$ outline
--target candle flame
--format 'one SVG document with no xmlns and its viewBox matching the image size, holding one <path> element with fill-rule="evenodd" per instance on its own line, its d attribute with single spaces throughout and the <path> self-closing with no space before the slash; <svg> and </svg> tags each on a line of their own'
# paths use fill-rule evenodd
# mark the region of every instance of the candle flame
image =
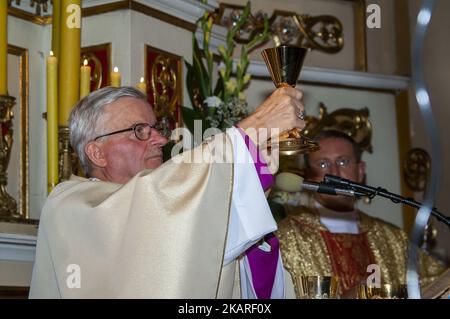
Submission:
<svg viewBox="0 0 450 319">
<path fill-rule="evenodd" d="M 85 66 L 89 65 L 88 64 L 88 60 L 86 59 L 84 59 L 83 64 Z"/>
<path fill-rule="evenodd" d="M 115 71 L 113 72 L 119 72 L 119 70 L 117 66 L 116 67 L 115 66 L 113 70 Z"/>
<path fill-rule="evenodd" d="M 54 55 L 53 51 L 50 51 L 50 56 L 54 56 Z"/>
<path fill-rule="evenodd" d="M 140 79 L 140 83 L 144 83 L 144 77 L 141 77 Z"/>
</svg>

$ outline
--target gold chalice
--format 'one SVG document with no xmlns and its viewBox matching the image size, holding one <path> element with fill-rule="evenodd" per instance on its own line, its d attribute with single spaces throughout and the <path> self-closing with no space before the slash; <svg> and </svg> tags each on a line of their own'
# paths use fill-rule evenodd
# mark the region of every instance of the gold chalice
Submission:
<svg viewBox="0 0 450 319">
<path fill-rule="evenodd" d="M 340 296 L 340 284 L 338 276 L 301 276 L 297 277 L 297 281 L 298 297 L 301 299 L 338 299 Z"/>
<path fill-rule="evenodd" d="M 371 286 L 366 285 L 368 284 L 362 284 L 358 286 L 357 295 L 357 299 L 407 299 L 407 289 L 406 285 L 383 284 L 379 287 Z"/>
<path fill-rule="evenodd" d="M 272 80 L 277 88 L 284 87 L 295 87 L 308 49 L 306 49 L 294 46 L 278 46 L 280 47 L 271 48 L 263 50 L 262 55 L 267 66 Z M 313 152 L 319 149 L 318 143 L 306 137 L 301 135 L 299 130 L 296 128 L 288 132 L 288 136 L 280 136 L 279 154 L 284 155 L 288 155 L 303 154 Z"/>
</svg>

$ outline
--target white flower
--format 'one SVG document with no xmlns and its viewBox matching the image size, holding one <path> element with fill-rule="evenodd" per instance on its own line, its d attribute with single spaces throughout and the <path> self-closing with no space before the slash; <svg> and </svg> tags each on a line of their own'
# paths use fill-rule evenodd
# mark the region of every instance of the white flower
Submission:
<svg viewBox="0 0 450 319">
<path fill-rule="evenodd" d="M 236 79 L 233 78 L 229 80 L 225 83 L 225 87 L 228 92 L 232 92 L 236 89 L 237 85 Z"/>
<path fill-rule="evenodd" d="M 206 106 L 214 108 L 216 108 L 220 107 L 223 102 L 222 101 L 219 97 L 215 96 L 210 96 L 205 99 L 203 103 L 207 105 Z"/>
</svg>

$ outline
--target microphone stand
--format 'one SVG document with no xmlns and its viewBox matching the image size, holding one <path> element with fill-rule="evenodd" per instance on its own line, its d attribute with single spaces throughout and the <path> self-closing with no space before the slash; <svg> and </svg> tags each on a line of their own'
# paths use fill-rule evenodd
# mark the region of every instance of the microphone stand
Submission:
<svg viewBox="0 0 450 319">
<path fill-rule="evenodd" d="M 360 184 L 334 175 L 326 174 L 324 178 L 324 183 L 332 184 L 337 185 L 348 188 L 356 192 L 360 192 L 365 194 L 371 199 L 378 195 L 389 199 L 395 203 L 400 203 L 408 205 L 418 209 L 422 207 L 422 204 L 410 198 L 406 198 L 402 196 L 392 193 L 383 188 L 379 187 L 375 188 L 370 186 Z M 445 224 L 450 228 L 450 217 L 448 217 L 439 212 L 434 206 L 431 211 L 431 213 L 436 219 Z"/>
</svg>

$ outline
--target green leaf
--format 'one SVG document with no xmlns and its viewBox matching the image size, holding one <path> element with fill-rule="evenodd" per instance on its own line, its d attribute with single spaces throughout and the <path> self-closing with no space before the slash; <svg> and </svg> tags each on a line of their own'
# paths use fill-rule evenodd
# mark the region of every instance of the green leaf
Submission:
<svg viewBox="0 0 450 319">
<path fill-rule="evenodd" d="M 223 79 L 220 75 L 219 78 L 216 84 L 216 86 L 213 94 L 218 97 L 222 99 L 223 101 L 224 84 Z"/>
<path fill-rule="evenodd" d="M 202 56 L 203 56 L 201 51 L 199 48 L 199 46 L 194 33 L 193 36 L 193 66 L 195 71 L 195 75 L 200 88 L 201 93 L 203 98 L 205 98 L 210 95 L 210 92 L 208 92 L 207 87 L 207 83 L 209 83 L 209 78 L 210 78 L 203 63 Z"/>
<path fill-rule="evenodd" d="M 199 76 L 195 74 L 195 70 L 193 66 L 185 60 L 186 69 L 187 67 L 186 78 L 186 85 L 188 93 L 191 103 L 192 107 L 195 108 L 195 104 L 194 97 L 195 93 L 194 91 L 196 87 L 198 84 L 197 80 Z"/>
<path fill-rule="evenodd" d="M 194 121 L 197 120 L 201 120 L 202 122 L 202 133 L 211 126 L 209 122 L 209 121 L 204 118 L 202 113 L 196 110 L 187 107 L 181 106 L 181 113 L 183 120 L 183 122 L 188 129 L 193 135 L 194 133 Z"/>
</svg>

